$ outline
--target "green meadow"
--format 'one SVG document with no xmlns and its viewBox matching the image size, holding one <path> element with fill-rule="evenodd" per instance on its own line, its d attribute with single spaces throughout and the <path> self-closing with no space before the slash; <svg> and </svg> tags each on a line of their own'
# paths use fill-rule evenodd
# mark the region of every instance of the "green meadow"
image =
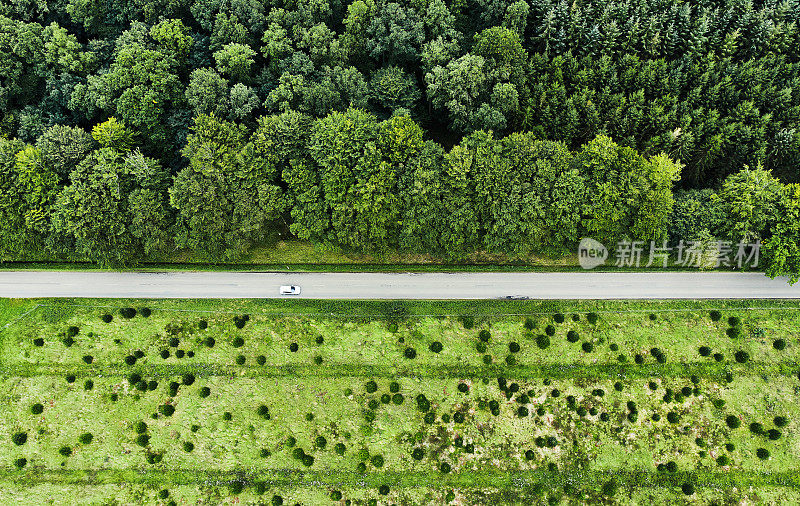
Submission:
<svg viewBox="0 0 800 506">
<path fill-rule="evenodd" d="M 800 503 L 800 363 L 800 305 L 780 301 L 637 302 L 509 301 L 393 302 L 107 300 L 5 300 L 0 303 L 0 504 L 647 504 Z"/>
</svg>

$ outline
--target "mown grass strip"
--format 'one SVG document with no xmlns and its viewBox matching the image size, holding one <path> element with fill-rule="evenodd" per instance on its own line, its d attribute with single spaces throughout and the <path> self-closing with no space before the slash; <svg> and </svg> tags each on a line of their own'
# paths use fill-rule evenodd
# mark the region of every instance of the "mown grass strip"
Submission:
<svg viewBox="0 0 800 506">
<path fill-rule="evenodd" d="M 377 365 L 326 363 L 321 365 L 243 366 L 212 364 L 144 364 L 136 366 L 63 364 L 8 364 L 0 367 L 0 375 L 7 377 L 24 377 L 66 375 L 70 374 L 79 377 L 114 376 L 126 376 L 132 372 L 155 378 L 168 378 L 190 373 L 198 377 L 220 376 L 239 377 L 309 377 L 314 378 L 337 377 L 373 377 L 384 378 L 407 377 L 444 378 L 477 378 L 501 376 L 518 379 L 533 378 L 602 380 L 611 378 L 619 379 L 688 377 L 694 375 L 704 378 L 723 378 L 727 372 L 737 376 L 789 376 L 798 374 L 800 363 L 791 361 L 778 363 L 750 362 L 744 364 L 711 362 L 652 364 L 587 364 L 583 363 L 504 366 L 469 366 L 453 364 L 433 365 Z"/>
<path fill-rule="evenodd" d="M 418 487 L 441 488 L 445 487 L 466 488 L 524 489 L 539 484 L 554 487 L 569 483 L 584 486 L 599 486 L 614 478 L 621 487 L 674 487 L 688 481 L 699 487 L 721 488 L 770 486 L 800 488 L 800 470 L 787 470 L 780 473 L 762 473 L 747 471 L 732 471 L 728 472 L 700 471 L 665 473 L 632 470 L 628 471 L 603 470 L 599 471 L 579 470 L 550 471 L 546 469 L 524 470 L 482 470 L 444 474 L 436 472 L 411 471 L 358 474 L 354 472 L 330 470 L 312 471 L 289 469 L 245 469 L 225 471 L 214 471 L 194 469 L 119 469 L 78 470 L 44 469 L 14 470 L 6 468 L 0 470 L 0 480 L 12 480 L 15 484 L 32 486 L 41 483 L 80 485 L 99 485 L 124 483 L 160 486 L 196 484 L 210 486 L 223 486 L 236 481 L 246 483 L 264 482 L 272 486 L 374 488 L 384 484 L 397 488 Z"/>
</svg>

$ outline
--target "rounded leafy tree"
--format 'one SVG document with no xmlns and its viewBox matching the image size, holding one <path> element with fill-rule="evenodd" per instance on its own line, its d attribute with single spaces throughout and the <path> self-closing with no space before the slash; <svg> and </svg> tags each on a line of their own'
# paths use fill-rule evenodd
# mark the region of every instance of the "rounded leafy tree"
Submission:
<svg viewBox="0 0 800 506">
<path fill-rule="evenodd" d="M 416 358 L 416 354 L 417 354 L 415 349 L 411 347 L 407 347 L 404 351 L 404 357 L 408 359 L 412 359 Z"/>
<path fill-rule="evenodd" d="M 27 433 L 23 432 L 18 432 L 13 435 L 12 438 L 13 443 L 18 446 L 24 445 L 27 441 Z"/>
<path fill-rule="evenodd" d="M 187 386 L 189 386 L 193 384 L 195 380 L 195 376 L 191 373 L 187 373 L 182 376 L 182 383 Z"/>
<path fill-rule="evenodd" d="M 90 444 L 93 440 L 93 436 L 92 434 L 87 432 L 88 433 L 82 433 L 79 437 L 78 439 L 80 443 L 85 444 Z"/>
<path fill-rule="evenodd" d="M 479 332 L 478 337 L 482 342 L 488 342 L 491 336 L 491 334 L 488 330 L 484 329 Z"/>
<path fill-rule="evenodd" d="M 443 347 L 442 343 L 438 341 L 434 341 L 430 346 L 429 348 L 431 352 L 435 353 L 439 353 L 442 351 Z"/>
<path fill-rule="evenodd" d="M 733 415 L 728 415 L 726 418 L 726 423 L 729 428 L 734 429 L 738 428 L 741 426 L 741 422 L 739 418 Z"/>
<path fill-rule="evenodd" d="M 173 415 L 175 411 L 175 407 L 169 404 L 164 404 L 160 406 L 159 407 L 159 411 L 165 416 L 169 417 Z"/>
<path fill-rule="evenodd" d="M 556 331 L 555 327 L 552 325 L 550 324 L 545 327 L 545 334 L 552 337 L 553 336 L 555 335 L 555 331 Z"/>
<path fill-rule="evenodd" d="M 107 313 L 101 316 L 102 321 L 106 323 L 110 323 L 113 319 L 112 315 Z"/>
<path fill-rule="evenodd" d="M 71 456 L 72 452 L 72 448 L 68 446 L 62 446 L 59 450 L 59 454 L 65 457 L 67 457 Z"/>
<path fill-rule="evenodd" d="M 32 405 L 30 410 L 32 414 L 33 414 L 37 415 L 42 413 L 43 411 L 43 405 L 40 403 L 36 403 Z"/>
</svg>

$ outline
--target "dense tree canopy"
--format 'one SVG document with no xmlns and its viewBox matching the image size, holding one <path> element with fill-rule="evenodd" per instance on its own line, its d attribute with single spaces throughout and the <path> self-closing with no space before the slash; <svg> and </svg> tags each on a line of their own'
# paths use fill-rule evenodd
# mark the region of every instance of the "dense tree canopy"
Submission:
<svg viewBox="0 0 800 506">
<path fill-rule="evenodd" d="M 460 258 L 478 250 L 514 255 L 570 249 L 583 234 L 604 240 L 706 237 L 761 239 L 779 273 L 794 269 L 793 226 L 783 216 L 794 212 L 792 183 L 800 182 L 800 2 L 588 0 L 483 0 L 408 2 L 353 0 L 349 2 L 224 0 L 66 0 L 58 2 L 6 2 L 0 5 L 0 225 L 6 259 L 34 255 L 85 258 L 111 264 L 132 262 L 186 248 L 206 253 L 212 259 L 235 259 L 252 244 L 283 234 L 358 251 L 404 250 Z"/>
</svg>

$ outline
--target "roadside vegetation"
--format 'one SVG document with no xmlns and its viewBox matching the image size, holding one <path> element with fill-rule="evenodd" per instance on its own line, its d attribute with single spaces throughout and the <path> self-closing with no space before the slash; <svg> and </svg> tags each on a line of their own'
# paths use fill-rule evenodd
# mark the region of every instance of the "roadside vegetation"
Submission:
<svg viewBox="0 0 800 506">
<path fill-rule="evenodd" d="M 800 500 L 797 452 L 800 308 L 796 303 L 736 301 L 604 302 L 465 301 L 439 302 L 42 300 L 25 302 L 35 308 L 0 333 L 0 384 L 6 393 L 0 412 L 0 497 L 4 502 L 63 501 L 79 496 L 89 502 L 222 503 L 261 501 L 270 504 L 403 503 L 560 503 L 665 504 L 688 500 L 701 505 L 737 500 L 788 504 Z M 5 300 L 3 308 L 18 308 L 19 302 Z"/>
<path fill-rule="evenodd" d="M 0 5 L 0 253 L 2 260 L 86 261 L 113 267 L 188 258 L 212 263 L 246 261 L 252 251 L 292 238 L 345 254 L 422 255 L 453 263 L 498 254 L 505 263 L 572 254 L 583 235 L 611 244 L 622 238 L 645 241 L 697 241 L 713 249 L 714 240 L 763 242 L 762 265 L 769 275 L 798 274 L 800 110 L 796 89 L 799 6 L 794 2 L 562 2 L 543 0 L 400 3 L 368 0 L 325 3 L 120 0 L 108 4 L 73 0 L 57 3 L 17 1 Z"/>
</svg>

